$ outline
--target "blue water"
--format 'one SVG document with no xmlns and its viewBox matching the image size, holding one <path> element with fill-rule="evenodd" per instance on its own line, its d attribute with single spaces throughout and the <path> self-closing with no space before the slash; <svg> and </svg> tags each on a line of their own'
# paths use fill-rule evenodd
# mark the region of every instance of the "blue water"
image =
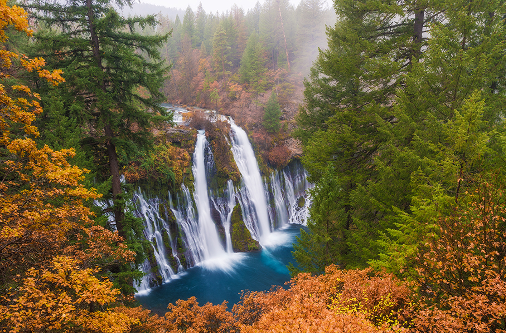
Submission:
<svg viewBox="0 0 506 333">
<path fill-rule="evenodd" d="M 291 279 L 286 265 L 290 262 L 294 262 L 291 252 L 295 241 L 295 236 L 299 235 L 301 226 L 292 225 L 285 229 L 274 233 L 271 240 L 260 252 L 248 253 L 238 253 L 231 255 L 228 259 L 221 263 L 221 268 L 211 267 L 206 264 L 194 267 L 181 274 L 175 279 L 152 290 L 146 295 L 137 295 L 136 299 L 145 307 L 157 313 L 164 313 L 169 303 L 174 303 L 179 299 L 187 299 L 195 295 L 200 305 L 210 302 L 214 304 L 220 304 L 226 300 L 229 308 L 239 301 L 242 291 L 267 291 L 274 285 L 282 286 Z"/>
</svg>

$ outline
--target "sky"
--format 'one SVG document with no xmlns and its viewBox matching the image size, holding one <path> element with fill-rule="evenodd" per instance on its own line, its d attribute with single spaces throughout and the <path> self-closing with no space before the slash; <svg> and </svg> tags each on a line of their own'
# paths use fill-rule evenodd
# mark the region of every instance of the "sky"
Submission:
<svg viewBox="0 0 506 333">
<path fill-rule="evenodd" d="M 243 8 L 245 12 L 254 7 L 257 2 L 263 3 L 263 0 L 176 0 L 178 1 L 170 0 L 140 0 L 141 3 L 148 3 L 150 4 L 168 7 L 177 8 L 185 10 L 189 5 L 195 13 L 200 2 L 202 2 L 203 9 L 208 13 L 212 12 L 213 13 L 217 12 L 223 13 L 231 9 L 234 3 L 238 5 L 238 7 Z M 289 0 L 295 6 L 299 4 L 301 0 Z"/>
</svg>

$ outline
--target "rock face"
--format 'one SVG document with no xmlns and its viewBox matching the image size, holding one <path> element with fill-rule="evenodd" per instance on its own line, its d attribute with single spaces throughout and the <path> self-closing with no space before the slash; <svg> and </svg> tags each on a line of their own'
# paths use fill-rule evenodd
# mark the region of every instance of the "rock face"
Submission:
<svg viewBox="0 0 506 333">
<path fill-rule="evenodd" d="M 285 141 L 285 146 L 287 147 L 291 154 L 290 156 L 290 160 L 301 157 L 303 153 L 302 146 L 301 142 L 299 140 L 290 137 L 286 140 Z"/>
<path fill-rule="evenodd" d="M 261 249 L 261 247 L 259 243 L 251 237 L 251 233 L 247 228 L 243 220 L 241 209 L 239 203 L 234 207 L 231 219 L 231 225 L 230 230 L 232 245 L 234 252 L 246 252 L 257 251 Z"/>
</svg>

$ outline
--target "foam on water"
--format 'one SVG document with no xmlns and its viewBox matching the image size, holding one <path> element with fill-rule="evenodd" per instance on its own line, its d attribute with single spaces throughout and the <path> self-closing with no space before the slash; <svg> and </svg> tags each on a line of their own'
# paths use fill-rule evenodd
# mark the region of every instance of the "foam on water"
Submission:
<svg viewBox="0 0 506 333">
<path fill-rule="evenodd" d="M 211 258 L 199 263 L 199 267 L 200 266 L 208 270 L 220 270 L 226 272 L 234 272 L 237 265 L 240 265 L 245 258 L 245 253 L 227 253 L 226 255 Z"/>
</svg>

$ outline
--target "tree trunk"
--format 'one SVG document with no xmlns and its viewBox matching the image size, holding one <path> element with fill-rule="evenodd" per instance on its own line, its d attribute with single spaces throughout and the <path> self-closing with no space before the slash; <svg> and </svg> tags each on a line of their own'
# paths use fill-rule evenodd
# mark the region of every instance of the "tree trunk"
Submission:
<svg viewBox="0 0 506 333">
<path fill-rule="evenodd" d="M 124 218 L 124 205 L 118 201 L 119 198 L 122 192 L 121 187 L 120 175 L 119 168 L 118 158 L 114 143 L 112 141 L 114 134 L 109 124 L 105 128 L 106 141 L 105 142 L 107 148 L 107 152 L 109 161 L 110 172 L 112 176 L 112 192 L 114 204 L 114 215 L 117 229 L 119 234 L 124 238 L 124 232 L 122 226 L 122 222 Z"/>
<path fill-rule="evenodd" d="M 105 127 L 105 145 L 106 145 L 109 162 L 110 172 L 112 176 L 112 189 L 114 218 L 119 235 L 125 236 L 122 224 L 124 217 L 124 205 L 118 200 L 122 192 L 120 179 L 118 158 L 115 146 L 112 140 L 114 137 L 114 133 L 109 122 Z M 93 10 L 92 5 L 92 0 L 86 0 L 86 4 L 88 11 L 88 22 L 94 58 L 96 59 L 97 66 L 103 70 L 100 53 L 100 45 L 98 37 L 95 31 Z M 103 91 L 106 92 L 106 85 L 103 79 L 100 85 Z"/>
<path fill-rule="evenodd" d="M 282 31 L 284 39 L 284 44 L 286 56 L 288 70 L 290 73 L 290 66 L 289 57 L 288 53 L 287 46 L 286 36 L 284 28 L 282 15 L 280 6 L 280 2 L 278 0 L 278 7 L 280 19 Z"/>
<path fill-rule="evenodd" d="M 414 52 L 413 52 L 416 59 L 418 59 L 421 53 L 421 46 L 423 39 L 424 14 L 424 10 L 419 10 L 415 12 L 414 31 L 413 39 L 414 41 Z"/>
</svg>

